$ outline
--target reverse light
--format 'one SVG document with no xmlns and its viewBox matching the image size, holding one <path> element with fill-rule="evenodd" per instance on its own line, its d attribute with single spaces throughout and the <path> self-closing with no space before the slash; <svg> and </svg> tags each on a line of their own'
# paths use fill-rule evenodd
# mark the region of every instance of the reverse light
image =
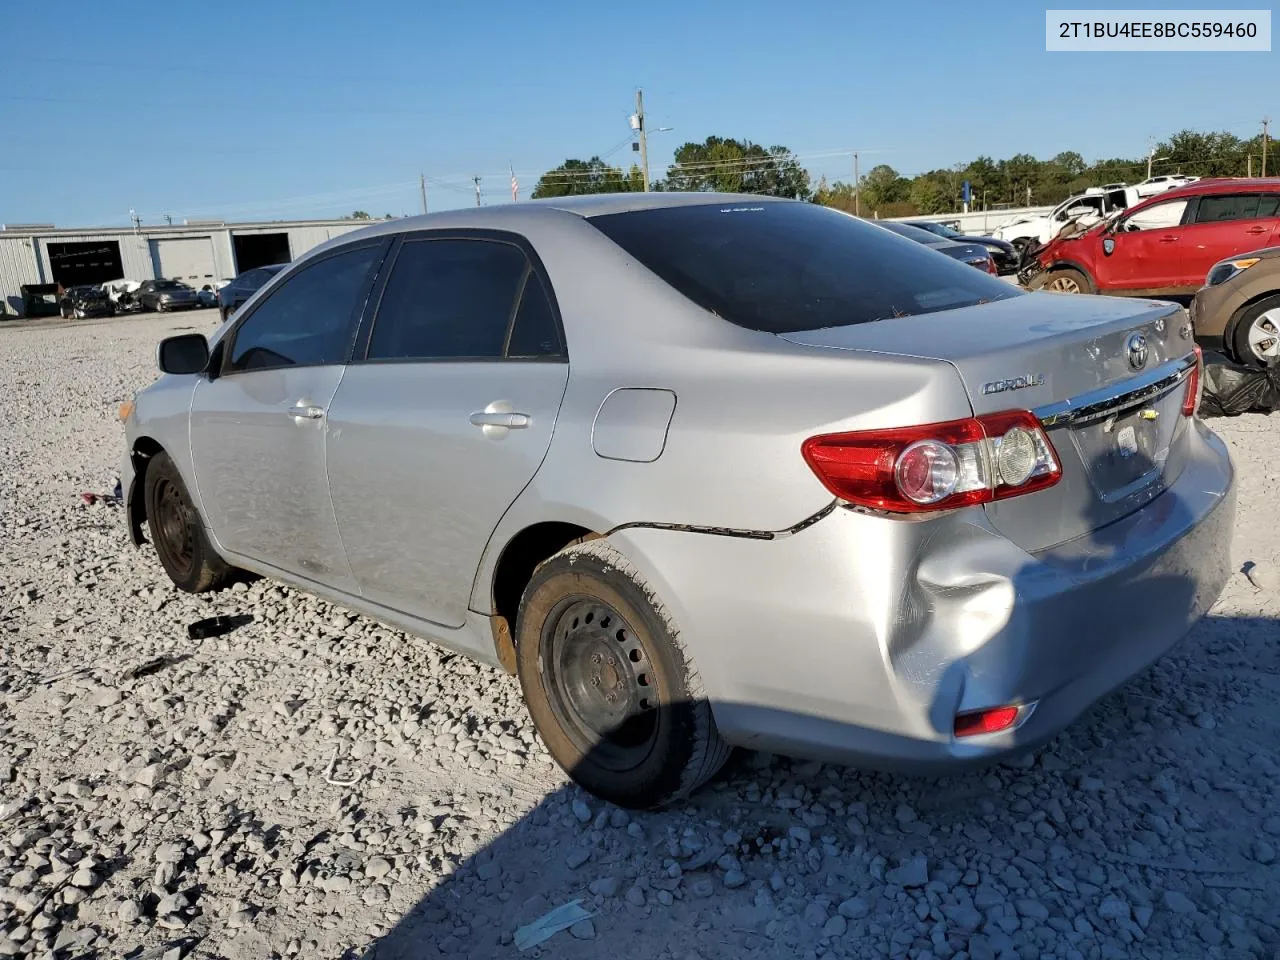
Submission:
<svg viewBox="0 0 1280 960">
<path fill-rule="evenodd" d="M 1193 417 L 1198 409 L 1200 398 L 1200 379 L 1203 362 L 1203 355 L 1201 347 L 1194 344 L 1195 362 L 1191 368 L 1187 378 L 1186 389 L 1182 406 L 1182 414 L 1187 417 Z"/>
<path fill-rule="evenodd" d="M 1212 267 L 1208 273 L 1205 282 L 1207 286 L 1215 286 L 1226 282 L 1245 270 L 1257 264 L 1261 258 L 1251 257 L 1220 262 Z"/>
<path fill-rule="evenodd" d="M 1017 496 L 1052 486 L 1061 478 L 1061 467 L 1055 451 L 1039 420 L 1028 411 L 1010 411 L 968 419 L 910 427 L 814 436 L 802 443 L 802 453 L 810 468 L 829 491 L 846 502 L 892 513 L 919 513 L 950 509 Z"/>
<path fill-rule="evenodd" d="M 954 734 L 956 738 L 994 733 L 1010 728 L 1017 719 L 1019 711 L 1018 706 L 1003 706 L 958 714 L 954 719 Z"/>
</svg>

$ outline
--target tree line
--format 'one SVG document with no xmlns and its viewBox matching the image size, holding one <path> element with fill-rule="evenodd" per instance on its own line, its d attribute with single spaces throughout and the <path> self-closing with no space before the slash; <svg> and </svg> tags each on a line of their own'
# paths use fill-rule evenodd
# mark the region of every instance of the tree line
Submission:
<svg viewBox="0 0 1280 960">
<path fill-rule="evenodd" d="M 1148 157 L 1111 157 L 1089 163 L 1076 151 L 1064 151 L 1044 161 L 1026 153 L 999 160 L 982 155 L 969 162 L 905 177 L 888 164 L 875 165 L 860 179 L 856 207 L 865 216 L 889 217 L 945 213 L 960 209 L 963 182 L 971 184 L 971 209 L 1054 204 L 1091 186 L 1122 182 L 1135 183 L 1147 177 Z M 650 185 L 657 191 L 715 191 L 769 195 L 808 200 L 852 212 L 856 209 L 853 183 L 821 179 L 815 184 L 790 150 L 782 146 L 763 147 L 750 141 L 712 136 L 701 143 L 686 143 L 677 150 L 665 176 Z M 1154 146 L 1152 174 L 1182 173 L 1202 177 L 1236 177 L 1261 172 L 1262 137 L 1243 139 L 1225 131 L 1205 132 L 1182 130 Z M 596 157 L 586 161 L 571 159 L 542 175 L 533 192 L 534 198 L 643 190 L 642 173 L 634 163 L 627 172 Z M 1272 144 L 1268 144 L 1268 170 L 1280 174 L 1280 161 Z"/>
</svg>

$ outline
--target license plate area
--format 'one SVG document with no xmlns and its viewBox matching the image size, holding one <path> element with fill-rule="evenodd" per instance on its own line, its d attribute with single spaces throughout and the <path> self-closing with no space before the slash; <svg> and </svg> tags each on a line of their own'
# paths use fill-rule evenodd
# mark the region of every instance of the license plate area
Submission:
<svg viewBox="0 0 1280 960">
<path fill-rule="evenodd" d="M 1176 387 L 1130 408 L 1118 411 L 1072 427 L 1072 438 L 1096 493 L 1104 502 L 1130 495 L 1136 488 L 1162 482 L 1171 447 L 1180 434 L 1178 430 L 1181 418 L 1181 391 Z"/>
</svg>

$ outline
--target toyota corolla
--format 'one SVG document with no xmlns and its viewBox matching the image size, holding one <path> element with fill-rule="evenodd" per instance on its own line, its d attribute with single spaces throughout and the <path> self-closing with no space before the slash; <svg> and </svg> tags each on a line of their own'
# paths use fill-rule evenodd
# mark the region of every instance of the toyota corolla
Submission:
<svg viewBox="0 0 1280 960">
<path fill-rule="evenodd" d="M 1226 579 L 1234 507 L 1231 463 L 1223 443 L 1196 417 L 1198 364 L 1186 312 L 1171 303 L 1029 294 L 890 232 L 810 203 L 704 194 L 626 194 L 526 203 L 389 221 L 329 241 L 280 272 L 212 335 L 175 335 L 159 345 L 160 378 L 134 398 L 122 471 L 133 542 L 149 538 L 170 578 L 185 591 L 219 589 L 243 569 L 278 579 L 517 674 L 532 718 L 549 752 L 582 786 L 620 804 L 649 807 L 682 798 L 715 773 L 733 745 L 878 767 L 935 770 L 996 758 L 1041 742 L 1171 647 L 1215 600 Z"/>
</svg>

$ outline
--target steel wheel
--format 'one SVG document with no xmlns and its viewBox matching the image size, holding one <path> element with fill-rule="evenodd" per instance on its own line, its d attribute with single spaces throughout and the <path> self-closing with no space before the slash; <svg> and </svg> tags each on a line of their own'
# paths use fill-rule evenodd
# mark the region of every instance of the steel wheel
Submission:
<svg viewBox="0 0 1280 960">
<path fill-rule="evenodd" d="M 600 765 L 622 771 L 634 768 L 651 751 L 658 731 L 657 699 L 644 650 L 631 626 L 610 606 L 596 599 L 571 597 L 563 600 L 545 621 L 541 663 L 542 679 L 551 702 L 566 722 L 564 731 L 580 751 L 590 751 Z"/>
<path fill-rule="evenodd" d="M 1266 311 L 1255 318 L 1248 326 L 1246 336 L 1248 347 L 1255 357 L 1263 363 L 1280 359 L 1280 306 Z"/>
<path fill-rule="evenodd" d="M 188 508 L 184 494 L 170 478 L 164 477 L 157 481 L 156 500 L 156 525 L 157 537 L 156 548 L 167 565 L 178 571 L 190 572 L 194 562 L 194 548 L 193 525 L 196 521 Z"/>
</svg>

